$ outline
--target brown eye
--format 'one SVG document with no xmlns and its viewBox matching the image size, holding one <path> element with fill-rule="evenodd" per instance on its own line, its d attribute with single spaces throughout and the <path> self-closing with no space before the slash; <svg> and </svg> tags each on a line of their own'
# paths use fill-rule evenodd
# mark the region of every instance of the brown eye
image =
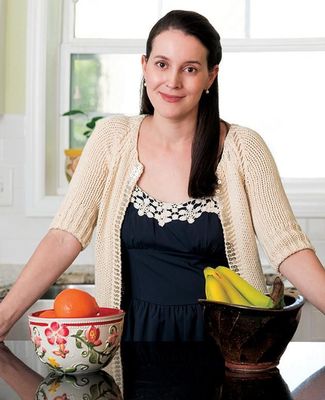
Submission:
<svg viewBox="0 0 325 400">
<path fill-rule="evenodd" d="M 190 73 L 193 73 L 197 71 L 197 69 L 191 66 L 187 67 L 186 66 L 185 70 Z"/>
<path fill-rule="evenodd" d="M 165 69 L 167 65 L 165 62 L 160 61 L 155 64 L 161 69 Z"/>
</svg>

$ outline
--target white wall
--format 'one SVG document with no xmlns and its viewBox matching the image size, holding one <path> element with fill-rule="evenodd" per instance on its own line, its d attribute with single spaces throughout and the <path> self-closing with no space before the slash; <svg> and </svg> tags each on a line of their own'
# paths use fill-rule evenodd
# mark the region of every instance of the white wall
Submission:
<svg viewBox="0 0 325 400">
<path fill-rule="evenodd" d="M 9 168 L 13 171 L 12 204 L 4 206 L 0 205 L 0 284 L 5 279 L 4 272 L 9 270 L 3 266 L 14 265 L 23 265 L 29 258 L 44 234 L 47 232 L 51 218 L 38 218 L 26 217 L 25 212 L 25 194 L 28 183 L 28 179 L 25 180 L 25 147 L 24 124 L 24 115 L 18 115 L 8 114 L 0 117 L 0 175 L 4 168 Z M 93 264 L 94 260 L 93 247 L 92 243 L 88 248 L 79 255 L 74 264 Z"/>
</svg>

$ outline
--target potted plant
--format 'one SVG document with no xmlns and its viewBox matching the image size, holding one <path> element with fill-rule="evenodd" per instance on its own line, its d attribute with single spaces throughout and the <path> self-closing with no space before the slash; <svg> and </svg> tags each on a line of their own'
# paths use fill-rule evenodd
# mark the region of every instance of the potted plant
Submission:
<svg viewBox="0 0 325 400">
<path fill-rule="evenodd" d="M 85 119 L 84 129 L 83 135 L 88 139 L 91 135 L 95 127 L 98 120 L 104 118 L 103 116 L 99 116 L 91 117 L 85 112 L 81 110 L 76 109 L 72 109 L 62 114 L 62 116 L 75 117 L 81 117 Z M 69 183 L 75 170 L 77 166 L 82 152 L 82 148 L 70 148 L 64 150 L 66 158 L 65 169 L 65 174 Z"/>
</svg>

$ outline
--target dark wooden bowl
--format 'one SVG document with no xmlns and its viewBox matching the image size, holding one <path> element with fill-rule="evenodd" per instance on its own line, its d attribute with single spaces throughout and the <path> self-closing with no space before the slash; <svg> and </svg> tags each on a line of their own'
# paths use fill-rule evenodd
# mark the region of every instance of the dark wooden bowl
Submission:
<svg viewBox="0 0 325 400">
<path fill-rule="evenodd" d="M 228 369 L 249 372 L 256 372 L 271 369 L 277 366 L 282 355 L 293 336 L 297 328 L 301 314 L 301 309 L 304 303 L 303 297 L 299 295 L 297 296 L 285 295 L 285 307 L 279 310 L 248 307 L 204 300 L 199 300 L 204 308 L 205 320 L 208 332 L 212 336 L 219 347 L 225 361 L 225 365 Z"/>
</svg>

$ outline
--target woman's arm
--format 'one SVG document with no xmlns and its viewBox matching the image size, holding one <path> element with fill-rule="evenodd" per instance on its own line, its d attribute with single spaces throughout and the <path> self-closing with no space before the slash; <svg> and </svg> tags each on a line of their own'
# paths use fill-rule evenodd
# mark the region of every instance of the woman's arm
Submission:
<svg viewBox="0 0 325 400">
<path fill-rule="evenodd" d="M 317 256 L 312 250 L 306 249 L 297 252 L 285 259 L 279 266 L 279 270 L 300 292 L 306 299 L 322 312 L 325 314 L 325 270 Z"/>
<path fill-rule="evenodd" d="M 57 229 L 49 231 L 40 243 L 33 254 L 10 291 L 0 304 L 0 341 L 3 341 L 6 335 L 13 325 L 24 313 L 47 289 L 71 264 L 81 250 L 81 245 L 77 239 L 70 233 Z"/>
<path fill-rule="evenodd" d="M 41 242 L 11 290 L 0 305 L 0 341 L 4 339 L 5 335 L 20 317 L 71 264 L 81 250 L 87 246 L 91 239 L 94 228 L 96 224 L 103 191 L 108 178 L 108 160 L 112 158 L 111 150 L 116 124 L 104 119 L 98 122 L 95 129 L 83 150 L 81 158 L 69 186 L 68 192 L 50 226 L 52 228 Z"/>
<path fill-rule="evenodd" d="M 272 266 L 277 270 L 280 264 L 291 255 L 303 249 L 314 249 L 308 238 L 299 225 L 293 212 L 284 189 L 278 170 L 273 157 L 265 142 L 258 134 L 253 131 L 247 130 L 240 141 L 241 145 L 240 147 L 243 166 L 243 171 L 250 209 L 254 227 L 258 240 L 262 246 Z"/>
</svg>

